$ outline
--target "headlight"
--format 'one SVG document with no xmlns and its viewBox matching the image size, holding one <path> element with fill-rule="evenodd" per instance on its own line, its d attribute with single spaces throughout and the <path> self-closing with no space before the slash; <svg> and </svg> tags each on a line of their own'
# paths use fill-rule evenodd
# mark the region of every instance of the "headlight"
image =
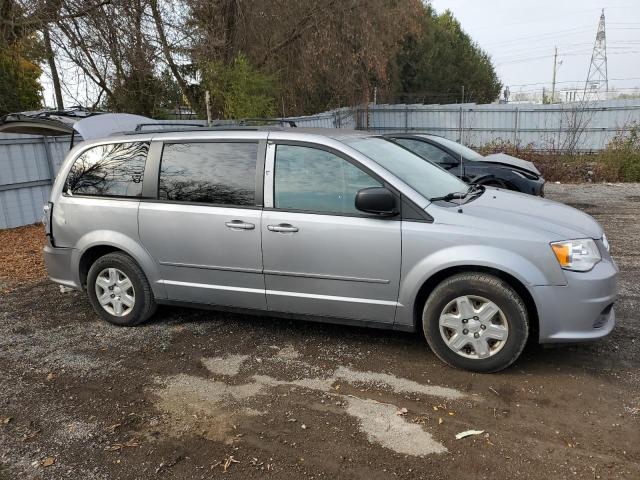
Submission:
<svg viewBox="0 0 640 480">
<path fill-rule="evenodd" d="M 551 243 L 552 249 L 561 267 L 564 269 L 575 271 L 587 271 L 592 269 L 601 259 L 600 253 L 594 240 L 590 239 L 573 240 L 556 242 Z"/>
<path fill-rule="evenodd" d="M 605 247 L 608 252 L 610 251 L 610 246 L 608 240 L 606 236 L 603 231 L 602 241 Z"/>
</svg>

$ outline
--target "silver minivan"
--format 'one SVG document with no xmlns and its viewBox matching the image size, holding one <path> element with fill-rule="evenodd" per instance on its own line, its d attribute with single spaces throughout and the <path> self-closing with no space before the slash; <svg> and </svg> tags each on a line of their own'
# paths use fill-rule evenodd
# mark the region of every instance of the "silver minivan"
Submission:
<svg viewBox="0 0 640 480">
<path fill-rule="evenodd" d="M 69 154 L 56 179 L 44 214 L 48 243 L 44 253 L 49 276 L 54 282 L 86 291 L 95 310 L 102 318 L 116 325 L 136 325 L 150 318 L 159 304 L 193 305 L 407 331 L 422 331 L 434 353 L 450 365 L 484 373 L 504 369 L 517 359 L 529 338 L 540 343 L 584 341 L 603 337 L 613 330 L 617 270 L 601 227 L 590 216 L 557 202 L 493 188 L 469 186 L 436 165 L 379 136 L 357 131 L 263 127 L 159 131 L 116 136 L 80 143 Z"/>
</svg>

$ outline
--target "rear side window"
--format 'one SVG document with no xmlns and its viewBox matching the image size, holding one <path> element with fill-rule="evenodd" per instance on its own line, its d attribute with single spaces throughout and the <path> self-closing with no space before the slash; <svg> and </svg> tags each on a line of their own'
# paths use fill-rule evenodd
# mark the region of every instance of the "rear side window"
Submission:
<svg viewBox="0 0 640 480">
<path fill-rule="evenodd" d="M 65 186 L 65 193 L 72 195 L 109 196 L 122 197 L 140 197 L 142 193 L 143 178 L 149 143 L 143 142 L 130 142 L 95 146 L 82 153 L 75 161 L 68 175 Z"/>
<path fill-rule="evenodd" d="M 258 143 L 204 142 L 195 143 L 165 144 L 162 156 L 159 183 L 159 199 L 167 200 L 237 206 L 255 206 L 256 168 Z"/>
<path fill-rule="evenodd" d="M 274 199 L 275 207 L 281 209 L 289 209 L 332 214 L 363 214 L 355 208 L 355 198 L 358 191 L 364 188 L 381 186 L 380 182 L 344 159 L 327 151 L 309 147 L 286 145 L 278 145 L 276 149 L 275 166 Z"/>
<path fill-rule="evenodd" d="M 443 150 L 429 143 L 418 140 L 402 138 L 397 138 L 395 141 L 415 153 L 433 162 L 441 164 L 456 164 L 458 163 L 456 159 Z"/>
</svg>

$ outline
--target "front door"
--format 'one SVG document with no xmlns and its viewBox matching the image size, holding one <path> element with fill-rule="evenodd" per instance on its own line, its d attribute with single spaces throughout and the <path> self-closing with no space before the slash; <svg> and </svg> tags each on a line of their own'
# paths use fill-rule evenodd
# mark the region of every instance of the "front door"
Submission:
<svg viewBox="0 0 640 480">
<path fill-rule="evenodd" d="M 142 243 L 159 265 L 161 280 L 170 299 L 174 300 L 249 308 L 265 309 L 266 305 L 262 264 L 261 237 L 261 198 L 256 193 L 257 178 L 262 182 L 261 168 L 257 169 L 259 146 L 258 140 L 251 142 L 229 140 L 213 142 L 169 143 L 164 144 L 160 165 L 157 200 L 141 202 L 139 210 L 139 226 Z"/>
<path fill-rule="evenodd" d="M 268 310 L 274 311 L 393 323 L 397 304 L 401 258 L 401 222 L 396 219 L 374 218 L 355 209 L 355 196 L 359 189 L 381 185 L 380 181 L 351 162 L 342 154 L 311 145 L 274 144 L 268 146 L 265 173 L 265 207 L 262 224 L 263 258 Z"/>
</svg>

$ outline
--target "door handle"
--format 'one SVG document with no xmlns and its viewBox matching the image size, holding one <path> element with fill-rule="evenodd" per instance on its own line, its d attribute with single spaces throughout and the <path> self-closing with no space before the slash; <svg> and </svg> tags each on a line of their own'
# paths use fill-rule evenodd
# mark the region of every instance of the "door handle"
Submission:
<svg viewBox="0 0 640 480">
<path fill-rule="evenodd" d="M 253 230 L 255 227 L 255 225 L 251 223 L 247 223 L 240 220 L 234 220 L 232 221 L 226 222 L 225 225 L 229 228 L 235 230 Z"/>
<path fill-rule="evenodd" d="M 270 231 L 274 232 L 287 233 L 291 233 L 298 232 L 298 228 L 289 224 L 285 223 L 281 223 L 283 224 L 275 225 L 268 225 L 267 228 Z"/>
</svg>

